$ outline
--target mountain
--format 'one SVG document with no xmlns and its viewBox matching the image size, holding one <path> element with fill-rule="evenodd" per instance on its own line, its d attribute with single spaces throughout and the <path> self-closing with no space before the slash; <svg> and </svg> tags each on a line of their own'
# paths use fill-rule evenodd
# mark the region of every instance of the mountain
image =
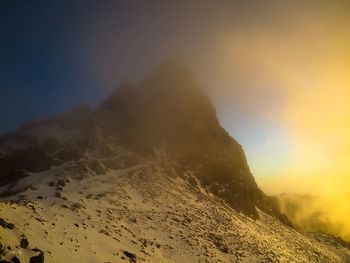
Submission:
<svg viewBox="0 0 350 263">
<path fill-rule="evenodd" d="M 64 114 L 52 118 L 25 123 L 16 132 L 0 137 L 0 223 L 0 258 L 7 262 L 45 262 L 70 262 L 169 262 L 347 262 L 350 252 L 347 246 L 327 242 L 327 238 L 320 238 L 299 232 L 293 228 L 287 217 L 279 212 L 275 203 L 259 189 L 251 173 L 242 147 L 220 126 L 212 103 L 197 85 L 190 72 L 181 66 L 173 64 L 159 67 L 138 84 L 123 83 L 104 101 L 95 108 L 81 105 Z"/>
<path fill-rule="evenodd" d="M 118 148 L 122 147 L 141 155 L 146 158 L 153 158 L 156 151 L 162 150 L 176 164 L 178 174 L 183 174 L 188 170 L 193 171 L 202 184 L 214 194 L 225 199 L 232 207 L 250 216 L 257 218 L 256 206 L 259 190 L 250 171 L 241 146 L 221 127 L 217 119 L 214 108 L 209 100 L 197 86 L 190 74 L 181 67 L 172 66 L 157 70 L 138 85 L 123 84 L 109 97 L 95 109 L 83 105 L 74 109 L 68 113 L 53 119 L 29 123 L 22 126 L 16 133 L 8 135 L 0 139 L 0 148 L 5 150 L 0 161 L 0 184 L 14 183 L 18 179 L 24 177 L 29 172 L 44 171 L 55 165 L 60 165 L 69 161 L 77 161 L 91 154 L 106 158 L 118 154 Z M 95 161 L 95 165 L 105 172 L 106 168 L 113 168 L 113 164 L 107 164 Z"/>
</svg>

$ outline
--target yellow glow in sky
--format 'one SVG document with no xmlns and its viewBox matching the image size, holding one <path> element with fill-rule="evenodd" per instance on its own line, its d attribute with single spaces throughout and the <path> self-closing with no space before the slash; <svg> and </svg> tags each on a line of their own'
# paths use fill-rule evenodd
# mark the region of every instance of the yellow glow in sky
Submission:
<svg viewBox="0 0 350 263">
<path fill-rule="evenodd" d="M 209 94 L 221 101 L 231 101 L 232 111 L 237 111 L 237 106 L 248 115 L 258 119 L 266 126 L 280 127 L 270 133 L 263 144 L 248 153 L 248 160 L 259 185 L 268 193 L 278 193 L 282 192 L 297 193 L 334 194 L 349 193 L 350 177 L 350 17 L 345 9 L 338 6 L 330 8 L 311 9 L 303 8 L 296 12 L 263 24 L 258 23 L 235 30 L 220 32 L 218 38 L 220 43 L 218 50 L 211 58 L 211 63 L 217 59 L 219 66 L 215 72 L 216 79 L 223 79 L 222 83 L 214 83 L 215 89 L 209 90 Z M 282 161 L 280 154 L 282 150 L 285 157 Z"/>
</svg>

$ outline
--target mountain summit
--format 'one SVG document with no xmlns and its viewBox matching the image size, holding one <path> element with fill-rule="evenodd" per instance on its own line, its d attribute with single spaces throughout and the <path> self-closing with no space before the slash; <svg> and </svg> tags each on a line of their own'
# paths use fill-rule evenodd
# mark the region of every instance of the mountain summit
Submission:
<svg viewBox="0 0 350 263">
<path fill-rule="evenodd" d="M 138 152 L 152 155 L 156 149 L 161 149 L 165 155 L 176 164 L 178 170 L 177 174 L 185 175 L 187 170 L 194 171 L 195 177 L 199 179 L 200 183 L 212 193 L 226 200 L 232 207 L 253 217 L 257 217 L 256 207 L 259 190 L 251 174 L 241 146 L 222 128 L 217 118 L 215 110 L 209 99 L 199 88 L 191 75 L 186 69 L 176 65 L 169 65 L 155 71 L 137 86 L 122 86 L 103 103 L 97 109 L 100 115 L 109 117 L 108 123 L 112 123 L 117 126 L 112 130 L 112 134 L 118 134 L 122 144 L 127 147 L 131 147 Z M 118 126 L 122 126 L 122 131 L 118 130 Z"/>
</svg>

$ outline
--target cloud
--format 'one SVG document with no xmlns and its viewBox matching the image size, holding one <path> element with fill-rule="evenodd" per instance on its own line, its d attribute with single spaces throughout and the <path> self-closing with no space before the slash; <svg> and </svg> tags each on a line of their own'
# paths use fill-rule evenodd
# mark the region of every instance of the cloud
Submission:
<svg viewBox="0 0 350 263">
<path fill-rule="evenodd" d="M 289 217 L 293 224 L 298 226 L 303 230 L 309 232 L 322 232 L 334 235 L 340 237 L 349 242 L 350 240 L 350 224 L 348 220 L 348 216 L 350 212 L 350 205 L 349 207 L 350 196 L 344 195 L 318 196 L 319 197 L 311 196 L 307 196 L 283 195 L 278 197 L 278 203 L 281 211 Z"/>
</svg>

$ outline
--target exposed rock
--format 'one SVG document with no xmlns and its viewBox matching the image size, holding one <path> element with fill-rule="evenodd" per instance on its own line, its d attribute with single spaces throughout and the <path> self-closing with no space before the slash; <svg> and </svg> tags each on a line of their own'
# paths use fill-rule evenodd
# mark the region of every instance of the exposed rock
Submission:
<svg viewBox="0 0 350 263">
<path fill-rule="evenodd" d="M 9 229 L 14 229 L 15 225 L 11 223 L 8 223 L 6 227 Z"/>
<path fill-rule="evenodd" d="M 66 184 L 64 179 L 59 179 L 57 182 L 57 186 L 59 186 L 64 187 Z"/>
<path fill-rule="evenodd" d="M 128 256 L 129 261 L 133 263 L 136 263 L 137 262 L 137 258 L 136 255 L 127 251 L 123 251 L 123 253 L 127 258 Z"/>
<path fill-rule="evenodd" d="M 46 170 L 55 165 L 55 161 L 46 153 L 39 147 L 34 147 L 24 150 L 18 150 L 14 151 L 8 155 L 6 155 L 0 159 L 0 185 L 7 184 L 27 176 L 27 175 L 24 171 L 33 172 L 37 172 Z"/>
<path fill-rule="evenodd" d="M 23 237 L 20 242 L 20 247 L 25 248 L 27 248 L 29 244 L 29 242 L 27 238 Z"/>
<path fill-rule="evenodd" d="M 0 219 L 0 226 L 4 228 L 6 228 L 8 223 L 6 222 L 7 221 L 1 218 Z"/>
<path fill-rule="evenodd" d="M 32 263 L 44 263 L 44 252 L 39 249 L 35 248 L 36 249 L 31 249 L 35 252 L 38 252 L 38 255 L 36 256 L 31 257 L 29 262 Z"/>
</svg>

